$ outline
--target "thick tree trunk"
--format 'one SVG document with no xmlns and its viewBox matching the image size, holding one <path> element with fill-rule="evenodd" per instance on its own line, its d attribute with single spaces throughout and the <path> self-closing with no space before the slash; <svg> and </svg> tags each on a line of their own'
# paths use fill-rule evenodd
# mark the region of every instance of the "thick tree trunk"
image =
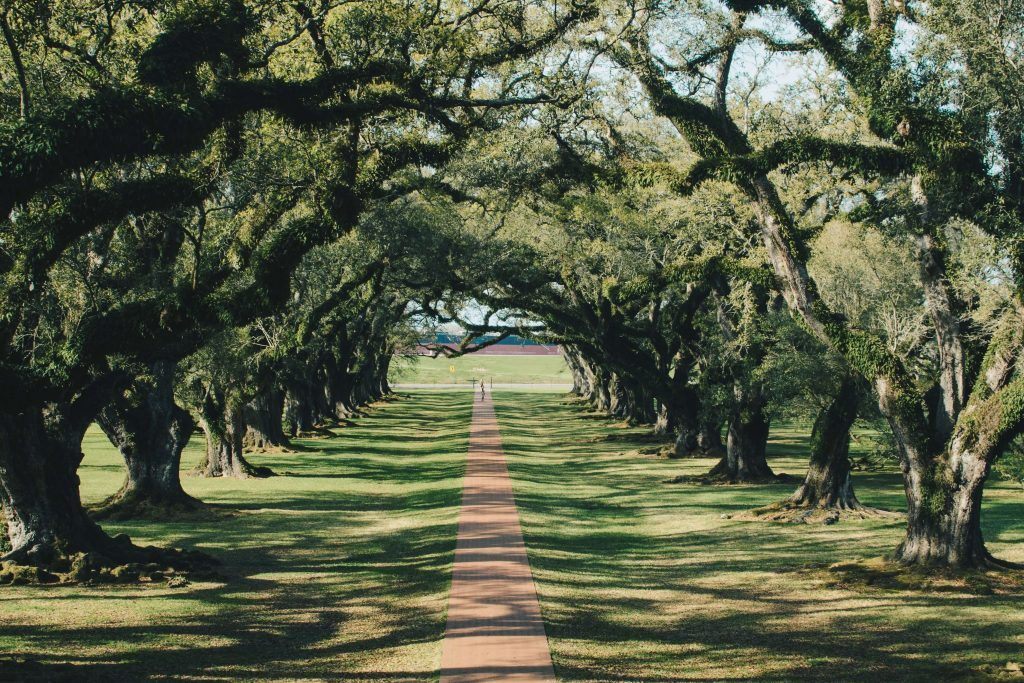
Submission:
<svg viewBox="0 0 1024 683">
<path fill-rule="evenodd" d="M 193 509 L 199 506 L 199 502 L 184 492 L 180 480 L 180 465 L 181 455 L 191 436 L 195 425 L 189 413 L 175 404 L 173 395 L 175 363 L 160 361 L 152 366 L 153 382 L 137 383 L 130 398 L 121 397 L 104 408 L 97 417 L 97 421 L 109 439 L 118 449 L 126 463 L 126 479 L 120 490 L 100 506 L 99 515 L 122 518 L 151 513 L 163 514 L 168 509 Z"/>
<path fill-rule="evenodd" d="M 243 442 L 246 426 L 243 409 L 220 397 L 215 398 L 208 396 L 204 402 L 200 424 L 206 438 L 206 459 L 199 471 L 200 476 L 244 478 L 273 476 L 273 472 L 269 468 L 252 466 L 243 455 Z"/>
<path fill-rule="evenodd" d="M 699 429 L 698 417 L 699 407 L 698 398 L 695 391 L 687 387 L 678 398 L 677 405 L 674 411 L 674 426 L 676 438 L 669 456 L 673 458 L 691 457 L 697 454 Z"/>
<path fill-rule="evenodd" d="M 60 557 L 79 552 L 97 552 L 108 554 L 118 549 L 118 542 L 107 535 L 89 517 L 81 504 L 77 469 L 82 459 L 81 444 L 84 431 L 62 424 L 63 420 L 44 421 L 42 416 L 47 409 L 40 409 L 18 415 L 0 415 L 0 501 L 6 520 L 10 551 L 2 559 L 45 567 Z"/>
<path fill-rule="evenodd" d="M 389 377 L 390 367 L 393 356 L 393 349 L 390 349 L 387 353 L 383 354 L 378 367 L 376 380 L 379 397 L 385 397 L 393 394 L 389 381 Z"/>
<path fill-rule="evenodd" d="M 88 420 L 68 419 L 65 405 L 36 406 L 20 414 L 0 414 L 0 504 L 6 524 L 10 549 L 0 560 L 39 568 L 34 580 L 42 582 L 59 580 L 58 573 L 71 580 L 133 580 L 138 572 L 111 572 L 111 568 L 128 563 L 159 562 L 161 566 L 184 570 L 211 565 L 212 559 L 203 554 L 134 546 L 126 535 L 110 536 L 88 516 L 81 503 L 77 470 L 83 457 L 81 443 Z"/>
<path fill-rule="evenodd" d="M 726 448 L 722 438 L 723 421 L 716 411 L 702 411 L 699 420 L 699 431 L 697 435 L 697 447 L 704 456 L 720 456 L 726 454 Z"/>
<path fill-rule="evenodd" d="M 849 378 L 843 382 L 837 394 L 819 414 L 812 429 L 810 462 L 804 481 L 787 502 L 793 506 L 813 508 L 847 510 L 859 510 L 863 508 L 855 495 L 852 482 L 849 455 L 850 431 L 856 418 L 859 401 L 855 379 Z"/>
<path fill-rule="evenodd" d="M 288 424 L 289 434 L 293 438 L 302 433 L 312 432 L 322 416 L 317 407 L 318 403 L 315 394 L 315 389 L 306 383 L 294 383 L 289 385 L 285 395 L 285 419 Z"/>
<path fill-rule="evenodd" d="M 329 397 L 332 415 L 336 418 L 342 420 L 348 419 L 357 413 L 357 409 L 353 402 L 353 398 L 356 388 L 358 378 L 347 370 L 336 368 L 329 372 L 326 392 Z"/>
<path fill-rule="evenodd" d="M 595 375 L 595 390 L 592 403 L 595 410 L 606 413 L 611 413 L 612 405 L 611 390 L 609 373 L 597 367 Z"/>
<path fill-rule="evenodd" d="M 710 477 L 731 482 L 757 482 L 776 481 L 777 478 L 767 463 L 766 452 L 770 424 L 764 413 L 764 399 L 759 390 L 738 387 L 736 391 L 737 399 L 729 424 L 726 455 L 720 461 L 709 473 Z"/>
<path fill-rule="evenodd" d="M 976 473 L 958 477 L 954 490 L 943 490 L 944 486 L 933 483 L 908 495 L 912 500 L 908 508 L 908 520 L 905 538 L 896 550 L 895 558 L 904 564 L 953 566 L 962 568 L 993 566 L 1003 564 L 993 558 L 986 549 L 981 529 L 981 495 L 984 478 Z"/>
<path fill-rule="evenodd" d="M 567 346 L 563 348 L 563 357 L 570 372 L 573 382 L 570 394 L 581 397 L 587 397 L 589 393 L 584 369 L 582 361 L 574 350 Z"/>
<path fill-rule="evenodd" d="M 243 408 L 243 413 L 246 424 L 246 429 L 243 445 L 248 448 L 260 450 L 276 447 L 286 447 L 288 443 L 283 427 L 283 421 L 285 394 L 281 389 L 271 388 L 258 395 Z"/>
<path fill-rule="evenodd" d="M 992 557 L 986 549 L 981 529 L 981 504 L 983 488 L 990 471 L 990 459 L 984 456 L 984 439 L 974 427 L 961 426 L 954 435 L 946 452 L 928 460 L 912 457 L 904 464 L 904 481 L 908 505 L 906 536 L 895 552 L 896 559 L 904 564 L 962 567 L 1011 566 Z"/>
</svg>

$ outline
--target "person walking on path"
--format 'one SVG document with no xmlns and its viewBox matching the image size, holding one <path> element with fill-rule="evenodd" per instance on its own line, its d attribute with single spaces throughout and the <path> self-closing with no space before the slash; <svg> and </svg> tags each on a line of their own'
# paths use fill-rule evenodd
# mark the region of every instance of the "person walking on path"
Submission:
<svg viewBox="0 0 1024 683">
<path fill-rule="evenodd" d="M 485 388 L 485 383 L 483 379 L 481 379 L 480 382 L 480 401 L 484 401 L 486 397 Z"/>
</svg>

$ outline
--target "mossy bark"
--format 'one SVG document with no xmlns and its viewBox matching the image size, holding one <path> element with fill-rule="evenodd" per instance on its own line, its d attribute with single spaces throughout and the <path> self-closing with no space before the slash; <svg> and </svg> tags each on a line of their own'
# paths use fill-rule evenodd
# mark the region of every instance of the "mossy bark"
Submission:
<svg viewBox="0 0 1024 683">
<path fill-rule="evenodd" d="M 77 470 L 82 459 L 81 443 L 85 428 L 71 424 L 52 406 L 17 415 L 0 415 L 0 499 L 6 520 L 10 551 L 0 559 L 41 566 L 50 562 L 60 555 L 78 552 L 100 552 L 105 554 L 118 549 L 118 545 L 87 514 L 80 501 Z"/>
<path fill-rule="evenodd" d="M 101 411 L 97 417 L 98 424 L 123 457 L 126 465 L 126 477 L 121 489 L 99 507 L 98 515 L 123 518 L 154 513 L 163 510 L 187 510 L 199 507 L 201 503 L 183 491 L 180 479 L 180 465 L 181 455 L 193 432 L 195 424 L 189 413 L 174 403 L 175 363 L 160 361 L 151 365 L 151 381 L 135 383 L 128 396 L 118 397 Z"/>
<path fill-rule="evenodd" d="M 812 429 L 810 462 L 803 482 L 786 503 L 795 507 L 846 510 L 858 510 L 863 508 L 855 494 L 851 476 L 851 464 L 849 458 L 850 430 L 857 416 L 859 401 L 857 385 L 855 379 L 849 378 L 841 384 L 836 396 L 819 412 Z"/>
<path fill-rule="evenodd" d="M 243 455 L 243 442 L 246 426 L 243 408 L 217 392 L 211 392 L 204 401 L 199 422 L 206 438 L 206 457 L 198 472 L 201 476 L 243 478 L 272 476 L 273 472 L 269 468 L 252 466 Z"/>
<path fill-rule="evenodd" d="M 246 429 L 243 444 L 247 448 L 262 450 L 275 447 L 287 447 L 288 441 L 284 432 L 283 421 L 285 398 L 284 391 L 276 388 L 269 388 L 252 399 L 243 409 L 243 414 L 246 425 Z"/>
<path fill-rule="evenodd" d="M 111 537 L 88 515 L 81 503 L 77 471 L 83 457 L 81 442 L 90 420 L 69 416 L 76 411 L 65 405 L 50 404 L 17 414 L 0 414 L 0 505 L 6 525 L 9 550 L 0 557 L 0 561 L 40 568 L 40 580 L 57 580 L 56 572 L 71 580 L 88 580 L 100 570 L 130 563 L 160 562 L 164 567 L 186 570 L 213 564 L 213 560 L 205 555 L 160 548 L 135 546 L 125 535 Z"/>
<path fill-rule="evenodd" d="M 736 387 L 736 403 L 731 414 L 729 423 L 726 454 L 707 475 L 711 478 L 734 483 L 758 483 L 778 480 L 765 459 L 770 427 L 770 423 L 764 411 L 766 400 L 758 388 Z"/>
</svg>

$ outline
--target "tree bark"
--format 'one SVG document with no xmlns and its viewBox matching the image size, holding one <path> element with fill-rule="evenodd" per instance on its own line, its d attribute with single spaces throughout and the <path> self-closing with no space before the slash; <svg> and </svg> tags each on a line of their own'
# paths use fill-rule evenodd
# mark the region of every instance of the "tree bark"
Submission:
<svg viewBox="0 0 1024 683">
<path fill-rule="evenodd" d="M 324 417 L 322 390 L 305 381 L 289 382 L 285 397 L 285 418 L 288 424 L 290 437 L 294 437 L 314 430 Z"/>
<path fill-rule="evenodd" d="M 246 425 L 246 430 L 243 445 L 251 449 L 262 450 L 274 447 L 286 447 L 289 443 L 284 433 L 283 422 L 285 395 L 283 391 L 275 387 L 262 392 L 250 401 L 243 409 L 243 413 Z"/>
<path fill-rule="evenodd" d="M 77 469 L 83 457 L 81 446 L 84 430 L 71 424 L 58 411 L 47 418 L 43 416 L 54 409 L 51 405 L 17 415 L 0 415 L 0 501 L 6 520 L 10 551 L 0 559 L 38 566 L 46 566 L 60 557 L 79 552 L 99 552 L 105 555 L 117 550 L 119 543 L 109 536 L 87 515 L 80 501 Z"/>
<path fill-rule="evenodd" d="M 697 453 L 699 428 L 698 420 L 699 406 L 699 398 L 695 390 L 689 387 L 685 387 L 676 392 L 675 406 L 672 411 L 673 430 L 676 436 L 672 449 L 668 456 L 672 458 L 681 458 L 693 456 Z"/>
<path fill-rule="evenodd" d="M 766 450 L 770 424 L 764 413 L 764 398 L 757 388 L 745 388 L 737 386 L 736 392 L 737 398 L 730 420 L 727 441 L 727 453 L 709 473 L 710 477 L 736 483 L 745 482 L 755 483 L 778 480 L 766 461 Z"/>
<path fill-rule="evenodd" d="M 981 496 L 988 469 L 985 463 L 968 456 L 959 458 L 969 469 L 956 473 L 951 471 L 939 472 L 942 476 L 953 476 L 953 482 L 937 481 L 934 477 L 925 479 L 920 487 L 908 489 L 908 518 L 906 534 L 895 554 L 896 559 L 904 564 L 953 566 L 966 568 L 1003 565 L 989 554 L 985 546 L 981 528 Z"/>
<path fill-rule="evenodd" d="M 272 476 L 273 472 L 269 468 L 252 466 L 243 455 L 243 442 L 246 426 L 243 409 L 217 392 L 211 392 L 204 401 L 199 422 L 206 438 L 206 458 L 199 472 L 200 476 L 243 478 Z"/>
<path fill-rule="evenodd" d="M 573 382 L 570 394 L 581 397 L 586 397 L 589 393 L 581 360 L 577 357 L 577 353 L 570 346 L 563 346 L 563 357 L 569 369 Z"/>
<path fill-rule="evenodd" d="M 97 421 L 109 439 L 118 449 L 126 463 L 126 479 L 120 490 L 101 505 L 99 512 L 102 516 L 128 517 L 173 509 L 194 509 L 201 503 L 184 492 L 180 480 L 181 455 L 193 432 L 195 424 L 188 412 L 174 403 L 175 363 L 159 360 L 151 366 L 152 383 L 137 382 L 130 397 L 120 397 L 100 411 Z"/>
<path fill-rule="evenodd" d="M 722 431 L 723 421 L 716 411 L 710 410 L 704 410 L 700 412 L 699 423 L 699 431 L 697 435 L 697 447 L 704 456 L 719 456 L 726 453 L 726 448 L 722 438 Z"/>
<path fill-rule="evenodd" d="M 598 366 L 595 370 L 595 390 L 592 402 L 594 409 L 605 413 L 611 413 L 612 406 L 610 380 L 609 373 Z"/>
<path fill-rule="evenodd" d="M 852 482 L 849 455 L 850 431 L 857 416 L 859 400 L 856 382 L 853 378 L 847 378 L 842 383 L 835 397 L 821 410 L 812 429 L 810 462 L 804 481 L 786 502 L 791 506 L 811 508 L 849 510 L 864 509 L 855 494 Z"/>
<path fill-rule="evenodd" d="M 94 417 L 92 410 L 76 410 L 69 404 L 34 406 L 20 414 L 0 414 L 0 505 L 6 525 L 10 549 L 0 560 L 39 568 L 38 581 L 58 581 L 56 574 L 64 574 L 71 580 L 123 580 L 138 577 L 129 573 L 100 575 L 102 571 L 127 563 L 159 562 L 163 566 L 183 570 L 210 566 L 214 560 L 200 553 L 136 546 L 125 535 L 111 537 L 87 514 L 81 503 L 77 470 L 83 457 L 81 442 L 90 419 L 84 419 L 80 413 L 87 412 Z"/>
</svg>

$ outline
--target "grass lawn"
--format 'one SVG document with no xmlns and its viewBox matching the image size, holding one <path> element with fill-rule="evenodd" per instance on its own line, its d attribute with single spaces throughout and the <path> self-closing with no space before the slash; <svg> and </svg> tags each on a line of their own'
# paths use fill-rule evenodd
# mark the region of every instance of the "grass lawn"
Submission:
<svg viewBox="0 0 1024 683">
<path fill-rule="evenodd" d="M 299 442 L 307 451 L 253 456 L 253 460 L 286 475 L 263 480 L 184 479 L 185 489 L 226 513 L 209 519 L 105 524 L 110 532 L 125 532 L 142 543 L 184 545 L 208 551 L 223 559 L 229 582 L 205 582 L 174 590 L 164 584 L 130 587 L 7 587 L 0 591 L 0 656 L 15 654 L 39 663 L 7 673 L 0 663 L 0 680 L 22 680 L 30 670 L 44 680 L 347 680 L 436 680 L 446 610 L 471 407 L 470 394 L 437 392 L 375 407 L 357 426 L 337 430 L 337 437 Z M 96 502 L 113 493 L 121 483 L 123 463 L 99 431 L 89 432 L 81 474 L 84 499 Z M 201 444 L 195 440 L 186 453 L 186 469 L 198 462 Z"/>
<path fill-rule="evenodd" d="M 640 454 L 646 430 L 616 427 L 549 392 L 497 391 L 498 415 L 557 672 L 561 680 L 598 681 L 769 680 L 988 680 L 1009 662 L 1024 662 L 1024 603 L 1019 595 L 831 586 L 827 563 L 886 554 L 902 536 L 899 520 L 844 521 L 831 527 L 732 521 L 722 515 L 771 502 L 791 492 L 792 485 L 712 487 L 664 482 L 678 473 L 697 474 L 712 466 L 710 460 L 667 461 Z M 249 481 L 185 479 L 186 490 L 214 505 L 217 513 L 202 519 L 106 524 L 111 532 L 126 532 L 139 542 L 196 547 L 219 556 L 229 580 L 196 582 L 189 586 L 7 587 L 0 590 L 0 680 L 406 681 L 437 680 L 471 407 L 469 392 L 422 392 L 402 401 L 383 403 L 333 437 L 299 442 L 303 451 L 252 456 L 285 476 Z M 1024 562 L 1024 491 L 998 483 L 986 493 L 986 535 L 999 557 Z M 86 501 L 97 502 L 117 489 L 123 472 L 119 457 L 98 431 L 91 431 L 81 472 Z M 774 429 L 771 450 L 773 468 L 798 476 L 803 473 L 806 429 Z M 904 498 L 895 472 L 857 473 L 858 494 L 865 503 L 897 509 Z M 198 441 L 186 451 L 186 470 L 200 459 Z M 12 668 L 5 654 L 33 660 Z"/>
<path fill-rule="evenodd" d="M 598 681 L 759 680 L 840 680 L 905 681 L 987 680 L 1008 662 L 1024 663 L 1024 601 L 1019 595 L 979 595 L 960 590 L 929 592 L 875 588 L 828 588 L 826 571 L 805 566 L 881 555 L 892 550 L 902 535 L 901 521 L 843 521 L 831 527 L 723 520 L 722 515 L 772 502 L 793 491 L 791 485 L 714 487 L 663 483 L 677 474 L 700 474 L 714 463 L 710 460 L 667 461 L 637 454 L 645 430 L 616 428 L 553 395 L 496 391 L 497 412 L 557 674 L 561 680 Z M 994 483 L 986 493 L 985 530 L 991 550 L 999 557 L 1024 562 L 1024 494 L 1019 487 Z M 856 490 L 864 503 L 896 509 L 902 507 L 902 489 L 896 473 L 855 473 Z M 771 454 L 775 471 L 803 475 L 806 434 L 774 429 Z"/>
<path fill-rule="evenodd" d="M 496 383 L 542 383 L 572 384 L 571 376 L 562 356 L 510 356 L 471 354 L 451 359 L 420 356 L 396 357 L 394 361 L 390 381 L 417 384 L 465 384 L 472 378 L 490 380 Z"/>
</svg>

